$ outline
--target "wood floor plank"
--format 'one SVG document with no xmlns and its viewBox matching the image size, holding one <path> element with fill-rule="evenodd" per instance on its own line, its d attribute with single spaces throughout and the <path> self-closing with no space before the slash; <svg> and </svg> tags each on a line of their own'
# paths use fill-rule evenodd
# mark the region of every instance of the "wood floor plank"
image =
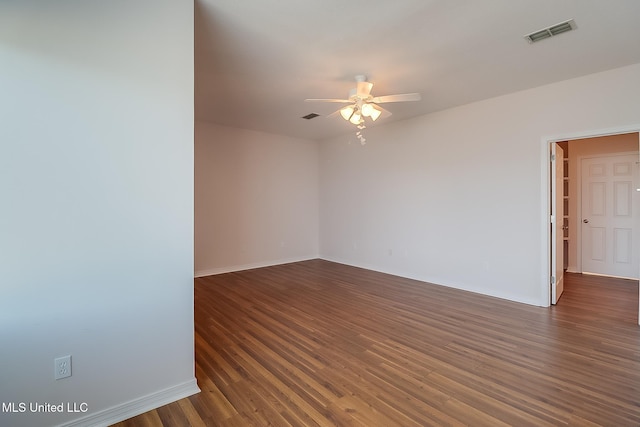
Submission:
<svg viewBox="0 0 640 427">
<path fill-rule="evenodd" d="M 638 281 L 571 274 L 565 276 L 565 290 L 556 307 L 540 308 L 325 261 L 314 260 L 195 279 L 195 330 L 196 374 L 202 393 L 119 423 L 117 427 L 198 426 L 367 426 L 614 426 L 640 426 L 640 328 L 637 324 Z"/>
</svg>

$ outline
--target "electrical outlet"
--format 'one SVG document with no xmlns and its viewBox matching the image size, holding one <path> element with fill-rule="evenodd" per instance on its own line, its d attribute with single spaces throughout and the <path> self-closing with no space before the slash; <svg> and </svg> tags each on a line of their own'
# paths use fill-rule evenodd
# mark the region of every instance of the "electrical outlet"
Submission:
<svg viewBox="0 0 640 427">
<path fill-rule="evenodd" d="M 58 358 L 54 359 L 54 376 L 56 380 L 61 379 L 72 376 L 71 356 L 69 355 Z"/>
</svg>

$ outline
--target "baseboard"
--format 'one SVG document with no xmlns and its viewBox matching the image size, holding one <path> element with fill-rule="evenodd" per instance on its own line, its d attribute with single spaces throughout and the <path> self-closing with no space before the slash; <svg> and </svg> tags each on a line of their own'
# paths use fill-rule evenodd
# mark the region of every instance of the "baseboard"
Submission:
<svg viewBox="0 0 640 427">
<path fill-rule="evenodd" d="M 615 278 L 635 281 L 639 280 L 638 277 L 618 276 L 614 275 L 604 274 L 589 272 L 582 272 L 582 274 L 587 275 L 605 277 Z"/>
<path fill-rule="evenodd" d="M 141 414 L 200 392 L 195 378 L 185 382 L 122 404 L 117 406 L 106 409 L 60 425 L 59 427 L 83 427 L 108 426 Z"/>
<path fill-rule="evenodd" d="M 538 300 L 523 298 L 516 295 L 509 295 L 498 293 L 493 290 L 485 288 L 474 288 L 456 284 L 447 283 L 427 277 L 423 277 L 418 275 L 414 275 L 366 264 L 354 263 L 350 261 L 337 258 L 329 257 L 320 255 L 320 259 L 328 261 L 382 273 L 418 281 L 460 290 L 519 303 L 536 306 L 542 306 Z"/>
<path fill-rule="evenodd" d="M 297 262 L 306 261 L 319 258 L 317 254 L 312 256 L 307 256 L 290 258 L 268 261 L 230 266 L 209 269 L 199 270 L 194 273 L 195 278 L 227 273 L 252 269 L 272 266 Z"/>
</svg>

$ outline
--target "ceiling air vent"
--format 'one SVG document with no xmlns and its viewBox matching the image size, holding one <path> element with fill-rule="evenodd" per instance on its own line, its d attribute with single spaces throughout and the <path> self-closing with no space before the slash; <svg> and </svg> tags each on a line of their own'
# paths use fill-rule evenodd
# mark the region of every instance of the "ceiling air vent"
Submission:
<svg viewBox="0 0 640 427">
<path fill-rule="evenodd" d="M 319 116 L 319 114 L 315 113 L 311 113 L 302 117 L 303 119 L 310 120 L 314 118 Z"/>
<path fill-rule="evenodd" d="M 548 38 L 576 29 L 577 27 L 574 20 L 570 18 L 570 20 L 565 21 L 547 28 L 534 32 L 524 36 L 524 37 L 529 43 L 533 43 Z"/>
</svg>

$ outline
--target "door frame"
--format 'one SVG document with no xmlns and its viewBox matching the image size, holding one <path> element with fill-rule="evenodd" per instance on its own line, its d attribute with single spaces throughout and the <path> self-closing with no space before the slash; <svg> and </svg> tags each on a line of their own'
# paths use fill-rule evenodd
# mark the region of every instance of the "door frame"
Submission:
<svg viewBox="0 0 640 427">
<path fill-rule="evenodd" d="M 551 299 L 551 290 L 550 281 L 553 274 L 551 271 L 551 238 L 550 223 L 551 201 L 551 144 L 558 142 L 600 137 L 629 133 L 640 133 L 640 124 L 634 124 L 604 129 L 579 131 L 561 134 L 542 136 L 540 142 L 540 180 L 541 184 L 540 199 L 540 234 L 541 238 L 540 243 L 541 262 L 540 289 L 540 299 L 542 307 L 549 307 Z M 638 323 L 640 324 L 640 309 Z M 640 294 L 639 296 L 639 309 L 640 307 Z"/>
<path fill-rule="evenodd" d="M 565 255 L 564 250 L 564 188 L 564 150 L 558 143 L 550 144 L 552 160 L 550 167 L 551 174 L 550 181 L 550 192 L 551 196 L 550 201 L 550 233 L 551 249 L 550 262 L 551 274 L 556 280 L 550 280 L 551 295 L 550 304 L 555 305 L 562 293 L 563 288 L 564 262 Z M 558 243 L 558 239 L 562 239 L 562 247 Z"/>
</svg>

